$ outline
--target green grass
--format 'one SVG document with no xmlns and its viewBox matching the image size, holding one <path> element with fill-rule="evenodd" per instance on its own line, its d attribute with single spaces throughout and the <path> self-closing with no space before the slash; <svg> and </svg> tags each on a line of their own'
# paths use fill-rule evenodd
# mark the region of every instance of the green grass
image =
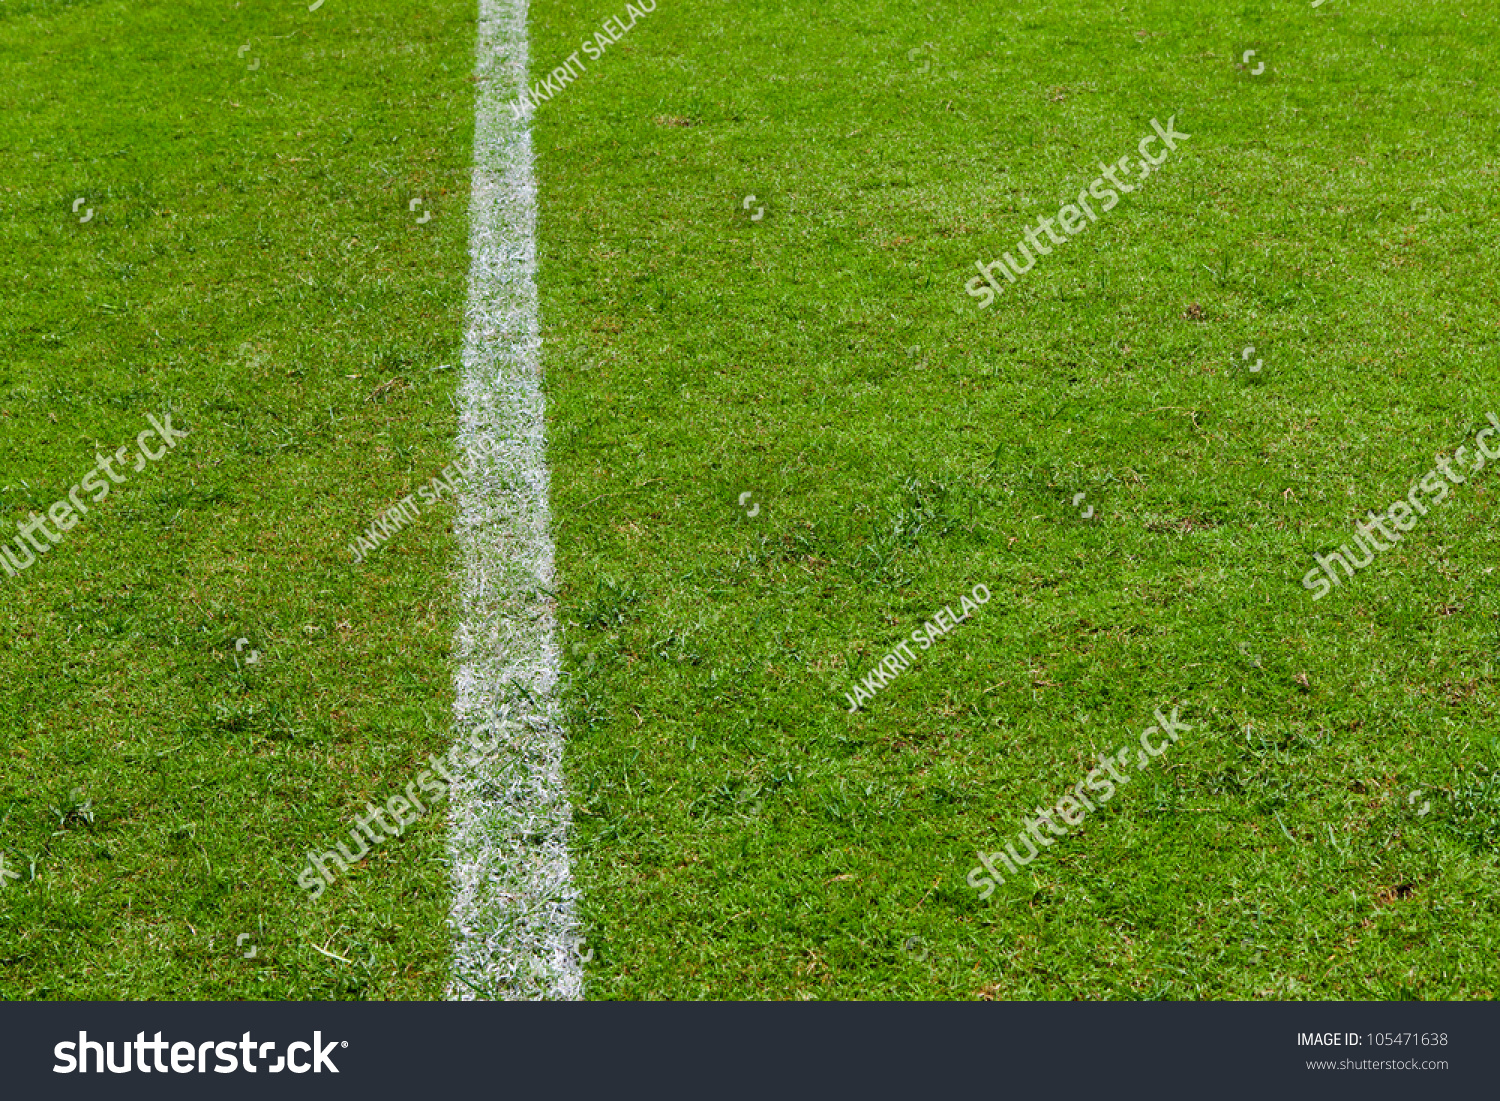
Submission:
<svg viewBox="0 0 1500 1101">
<path fill-rule="evenodd" d="M 983 11 L 959 4 L 658 4 L 535 116 L 541 301 L 576 832 L 593 998 L 1493 998 L 1500 989 L 1494 505 L 1500 470 L 1480 473 L 1351 582 L 1314 603 L 1301 576 L 1500 408 L 1496 366 L 1495 15 L 1392 0 L 1244 7 L 1142 3 Z M 355 568 L 344 551 L 356 532 L 451 461 L 471 164 L 473 7 L 452 3 L 158 8 L 0 3 L 1 199 L 0 536 L 169 408 L 192 437 L 127 482 L 21 579 L 0 579 L 0 847 L 36 877 L 0 890 L 0 996 L 11 998 L 425 998 L 441 996 L 448 952 L 442 824 L 432 815 L 310 905 L 293 881 L 309 848 L 328 849 L 366 801 L 397 793 L 448 736 L 453 549 L 441 510 Z M 986 903 L 963 880 L 978 860 L 1174 703 L 1192 732 Z M 1188 139 L 1151 181 L 979 312 L 962 284 L 1172 114 Z M 843 695 L 917 625 L 982 581 L 994 599 L 852 717 Z M 542 1 L 531 7 L 532 71 L 551 70 L 624 5 Z M 1267 358 L 1262 378 L 1236 366 L 1247 343 Z M 236 671 L 239 637 L 264 657 Z"/>
<path fill-rule="evenodd" d="M 360 9 L 332 0 L 312 14 L 303 5 L 0 4 L 0 100 L 5 189 L 0 198 L 0 426 L 0 532 L 58 499 L 94 465 L 94 453 L 128 444 L 164 409 L 191 433 L 167 458 L 133 474 L 32 568 L 0 585 L 0 853 L 26 876 L 0 892 L 0 995 L 9 998 L 422 998 L 440 996 L 445 976 L 448 891 L 440 820 L 433 814 L 311 904 L 295 881 L 308 849 L 328 850 L 369 798 L 383 801 L 414 778 L 413 762 L 447 743 L 452 605 L 448 511 L 436 509 L 358 568 L 346 549 L 357 533 L 453 459 L 452 393 L 465 287 L 468 173 L 472 155 L 472 9 L 465 3 L 396 3 Z M 407 206 L 417 196 L 434 217 L 420 226 Z"/>
<path fill-rule="evenodd" d="M 563 600 L 579 676 L 571 758 L 596 998 L 1480 998 L 1499 991 L 1495 768 L 1495 472 L 1479 475 L 1355 581 L 1315 604 L 1299 583 L 1315 551 L 1331 550 L 1497 411 L 1494 15 L 1391 2 L 1230 10 L 1162 3 L 981 10 L 955 4 L 663 5 L 538 116 L 543 303 Z M 1148 185 L 1048 257 L 982 315 L 962 290 L 976 259 L 993 259 L 1171 114 L 1190 136 Z M 984 904 L 964 875 L 1088 770 L 1095 755 L 1129 743 L 1170 702 L 1194 732 Z M 853 717 L 842 694 L 936 609 L 982 581 L 995 599 Z M 537 65 L 565 56 L 608 9 L 546 3 L 533 9 Z M 1235 367 L 1242 346 L 1270 347 L 1262 379 Z M 1258 78 L 1237 66 L 1248 47 L 1269 65 Z M 753 224 L 740 206 L 751 192 L 770 214 Z"/>
</svg>

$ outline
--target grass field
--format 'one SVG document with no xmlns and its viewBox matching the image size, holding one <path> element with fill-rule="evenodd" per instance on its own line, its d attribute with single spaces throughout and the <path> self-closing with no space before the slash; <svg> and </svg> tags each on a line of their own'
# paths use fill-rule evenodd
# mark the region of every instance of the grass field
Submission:
<svg viewBox="0 0 1500 1101">
<path fill-rule="evenodd" d="M 1500 989 L 1500 750 L 1495 723 L 1497 469 L 1476 470 L 1394 547 L 1318 601 L 1301 583 L 1315 563 L 1498 416 L 1495 13 L 1388 0 L 1217 9 L 1211 5 L 708 4 L 658 0 L 655 9 L 535 114 L 541 309 L 578 876 L 595 998 L 1494 998 Z M 358 567 L 344 549 L 374 518 L 454 460 L 453 370 L 463 330 L 475 11 L 464 4 L 139 6 L 3 2 L 0 11 L 3 200 L 0 204 L 0 540 L 168 409 L 191 436 L 123 484 L 18 578 L 0 577 L 0 853 L 24 878 L 0 888 L 0 996 L 11 998 L 425 998 L 442 996 L 449 962 L 442 821 L 432 815 L 310 904 L 294 880 L 308 850 L 329 847 L 367 800 L 398 793 L 449 736 L 454 596 L 450 513 L 438 508 Z M 1169 118 L 1188 135 L 1149 182 L 979 310 L 964 283 Z M 965 876 L 1097 764 L 1175 706 L 1190 732 L 984 901 Z M 844 696 L 896 645 L 980 583 L 994 596 L 854 714 Z M 542 0 L 530 12 L 532 71 L 561 66 L 619 5 Z"/>
<path fill-rule="evenodd" d="M 363 870 L 311 906 L 295 881 L 307 850 L 330 848 L 366 800 L 401 791 L 416 760 L 447 743 L 451 625 L 447 524 L 438 510 L 358 567 L 346 547 L 380 515 L 453 460 L 452 359 L 461 339 L 472 127 L 472 10 L 464 4 L 393 4 L 355 14 L 340 7 L 6 3 L 0 9 L 6 187 L 0 233 L 5 361 L 0 368 L 0 511 L 7 523 L 47 509 L 107 452 L 128 444 L 166 409 L 189 434 L 170 455 L 128 478 L 20 578 L 5 578 L 0 675 L 0 852 L 27 877 L 0 895 L 0 993 L 25 998 L 434 997 L 443 989 L 448 896 L 440 820 L 377 850 Z"/>
</svg>

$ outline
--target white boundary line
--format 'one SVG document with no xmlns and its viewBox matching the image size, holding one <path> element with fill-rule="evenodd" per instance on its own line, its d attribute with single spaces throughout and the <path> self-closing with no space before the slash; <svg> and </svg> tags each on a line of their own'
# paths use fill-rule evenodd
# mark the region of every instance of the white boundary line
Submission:
<svg viewBox="0 0 1500 1101">
<path fill-rule="evenodd" d="M 455 737 L 465 741 L 507 704 L 514 723 L 502 745 L 452 786 L 449 845 L 456 888 L 450 918 L 456 941 L 450 998 L 575 999 L 583 995 L 576 907 L 567 843 L 571 817 L 562 768 L 563 733 L 554 692 L 560 671 L 553 589 L 554 550 L 551 535 L 536 283 L 536 199 L 529 118 L 514 118 L 504 103 L 526 85 L 528 0 L 479 0 L 475 148 L 471 206 L 471 269 L 459 399 L 459 455 L 474 468 L 459 495 L 457 533 L 462 555 L 460 620 L 455 639 Z"/>
</svg>

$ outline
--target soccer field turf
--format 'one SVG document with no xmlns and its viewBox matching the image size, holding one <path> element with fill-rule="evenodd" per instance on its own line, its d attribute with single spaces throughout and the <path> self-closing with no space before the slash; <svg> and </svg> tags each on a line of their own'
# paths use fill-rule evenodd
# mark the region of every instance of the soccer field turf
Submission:
<svg viewBox="0 0 1500 1101">
<path fill-rule="evenodd" d="M 1388 0 L 1328 0 L 1225 11 L 1210 5 L 705 4 L 660 0 L 598 54 L 580 52 L 627 4 L 544 1 L 528 10 L 532 85 L 577 54 L 571 78 L 530 109 L 537 189 L 537 270 L 573 835 L 590 998 L 1493 998 L 1500 989 L 1494 504 L 1500 485 L 1475 439 L 1500 412 L 1496 343 L 1496 13 Z M 123 446 L 120 480 L 28 567 L 0 574 L 0 857 L 0 995 L 9 998 L 438 998 L 451 989 L 451 873 L 442 814 L 426 814 L 311 899 L 296 881 L 309 853 L 332 848 L 367 805 L 400 793 L 452 739 L 457 557 L 451 499 L 433 503 L 356 565 L 349 544 L 455 461 L 474 151 L 475 7 L 464 3 L 137 5 L 23 0 L 0 5 L 3 201 L 0 205 L 0 545 Z M 168 413 L 186 436 L 152 459 L 134 441 Z M 1368 553 L 1355 537 L 1371 512 L 1392 516 Z M 1008 252 L 1024 273 L 976 275 Z"/>
</svg>

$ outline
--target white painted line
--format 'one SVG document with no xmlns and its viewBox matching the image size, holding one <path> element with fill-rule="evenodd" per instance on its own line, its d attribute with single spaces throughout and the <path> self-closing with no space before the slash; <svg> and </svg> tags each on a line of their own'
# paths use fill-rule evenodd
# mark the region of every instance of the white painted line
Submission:
<svg viewBox="0 0 1500 1101">
<path fill-rule="evenodd" d="M 567 845 L 571 817 L 562 768 L 564 739 L 555 692 L 560 671 L 553 589 L 554 552 L 551 536 L 536 283 L 536 200 L 529 118 L 515 118 L 507 108 L 527 77 L 526 0 L 479 0 L 475 158 L 471 207 L 471 268 L 459 403 L 459 456 L 475 468 L 460 493 L 457 532 L 461 556 L 461 617 L 456 635 L 455 736 L 464 742 L 505 706 L 517 723 L 501 747 L 453 785 L 449 847 L 456 890 L 450 918 L 456 940 L 451 998 L 576 999 L 583 993 L 576 906 Z"/>
</svg>

